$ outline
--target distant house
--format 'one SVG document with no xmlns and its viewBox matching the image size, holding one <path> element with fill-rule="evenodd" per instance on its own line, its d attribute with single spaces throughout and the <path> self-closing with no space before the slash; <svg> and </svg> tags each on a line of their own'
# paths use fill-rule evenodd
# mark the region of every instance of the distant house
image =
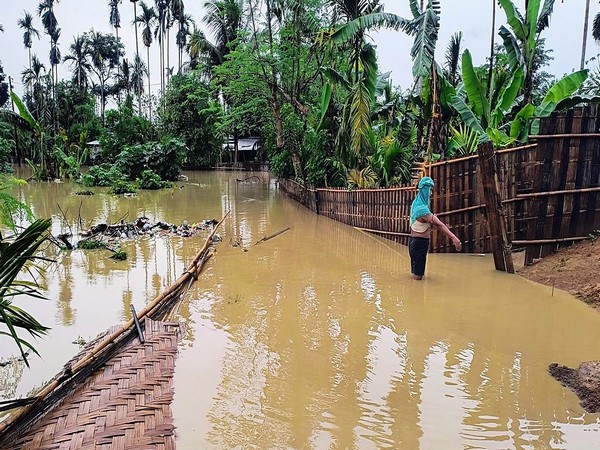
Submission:
<svg viewBox="0 0 600 450">
<path fill-rule="evenodd" d="M 94 141 L 87 142 L 86 145 L 90 150 L 89 151 L 89 155 L 88 159 L 90 162 L 94 162 L 98 160 L 100 156 L 101 149 L 100 142 L 97 140 L 92 140 Z"/>
<path fill-rule="evenodd" d="M 247 137 L 238 139 L 238 146 L 236 151 L 234 139 L 230 137 L 227 142 L 223 143 L 222 147 L 224 151 L 228 152 L 230 161 L 235 163 L 240 162 L 251 162 L 256 160 L 256 157 L 261 147 L 260 137 Z"/>
</svg>

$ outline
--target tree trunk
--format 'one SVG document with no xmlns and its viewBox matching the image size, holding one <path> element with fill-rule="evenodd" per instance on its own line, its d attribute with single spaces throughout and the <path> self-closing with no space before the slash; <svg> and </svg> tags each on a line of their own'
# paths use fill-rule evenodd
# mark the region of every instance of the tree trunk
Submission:
<svg viewBox="0 0 600 450">
<path fill-rule="evenodd" d="M 584 19 L 583 35 L 582 44 L 581 60 L 580 65 L 580 70 L 584 70 L 587 40 L 588 28 L 589 16 L 590 4 L 590 0 L 586 0 Z"/>
<path fill-rule="evenodd" d="M 138 99 L 138 113 L 141 117 L 142 114 L 141 101 L 141 84 L 139 79 L 137 83 L 136 83 Z M 137 60 L 139 61 L 140 60 L 139 55 L 138 32 L 137 25 L 137 21 L 134 21 L 135 31 L 136 52 Z M 137 16 L 136 1 L 133 1 L 134 11 L 134 20 Z"/>
<path fill-rule="evenodd" d="M 488 71 L 487 86 L 487 96 L 490 97 L 491 84 L 492 80 L 494 57 L 495 35 L 496 8 L 496 0 L 492 0 L 492 24 L 491 35 L 490 54 L 490 58 Z"/>
<path fill-rule="evenodd" d="M 151 90 L 150 77 L 150 71 L 149 52 L 149 45 L 147 48 L 147 61 L 148 65 L 147 69 L 148 73 L 148 118 L 150 121 L 151 113 L 151 104 L 150 97 L 151 93 L 150 88 Z"/>
</svg>

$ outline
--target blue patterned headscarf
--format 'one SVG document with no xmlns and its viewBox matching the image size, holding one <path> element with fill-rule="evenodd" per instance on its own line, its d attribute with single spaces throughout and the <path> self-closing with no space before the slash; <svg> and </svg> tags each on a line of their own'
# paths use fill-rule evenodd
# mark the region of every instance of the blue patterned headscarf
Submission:
<svg viewBox="0 0 600 450">
<path fill-rule="evenodd" d="M 431 189 L 434 187 L 434 182 L 432 178 L 428 177 L 422 177 L 418 184 L 418 192 L 416 197 L 412 203 L 411 208 L 410 224 L 412 225 L 417 219 L 426 215 L 432 214 L 429 206 L 430 202 Z"/>
</svg>

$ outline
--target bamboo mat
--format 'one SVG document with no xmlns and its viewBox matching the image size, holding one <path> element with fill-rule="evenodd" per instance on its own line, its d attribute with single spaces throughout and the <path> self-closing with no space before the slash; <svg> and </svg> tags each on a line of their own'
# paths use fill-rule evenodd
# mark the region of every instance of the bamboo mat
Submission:
<svg viewBox="0 0 600 450">
<path fill-rule="evenodd" d="M 145 344 L 140 344 L 138 338 L 133 339 L 75 390 L 63 399 L 16 439 L 1 448 L 6 449 L 43 449 L 78 450 L 95 449 L 99 450 L 144 449 L 166 450 L 175 448 L 174 427 L 170 405 L 173 398 L 173 377 L 178 344 L 184 333 L 184 325 L 180 323 L 167 323 L 145 319 Z"/>
</svg>

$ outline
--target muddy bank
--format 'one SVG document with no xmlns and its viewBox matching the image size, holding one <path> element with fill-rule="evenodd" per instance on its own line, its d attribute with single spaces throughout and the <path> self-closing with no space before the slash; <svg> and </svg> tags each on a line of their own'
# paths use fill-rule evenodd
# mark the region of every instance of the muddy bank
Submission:
<svg viewBox="0 0 600 450">
<path fill-rule="evenodd" d="M 600 272 L 600 240 L 590 240 L 577 243 L 570 247 L 563 248 L 556 253 L 541 260 L 530 266 L 522 267 L 522 261 L 517 262 L 523 254 L 515 254 L 515 266 L 519 275 L 536 282 L 569 292 L 600 311 L 600 280 L 597 276 Z"/>
</svg>

